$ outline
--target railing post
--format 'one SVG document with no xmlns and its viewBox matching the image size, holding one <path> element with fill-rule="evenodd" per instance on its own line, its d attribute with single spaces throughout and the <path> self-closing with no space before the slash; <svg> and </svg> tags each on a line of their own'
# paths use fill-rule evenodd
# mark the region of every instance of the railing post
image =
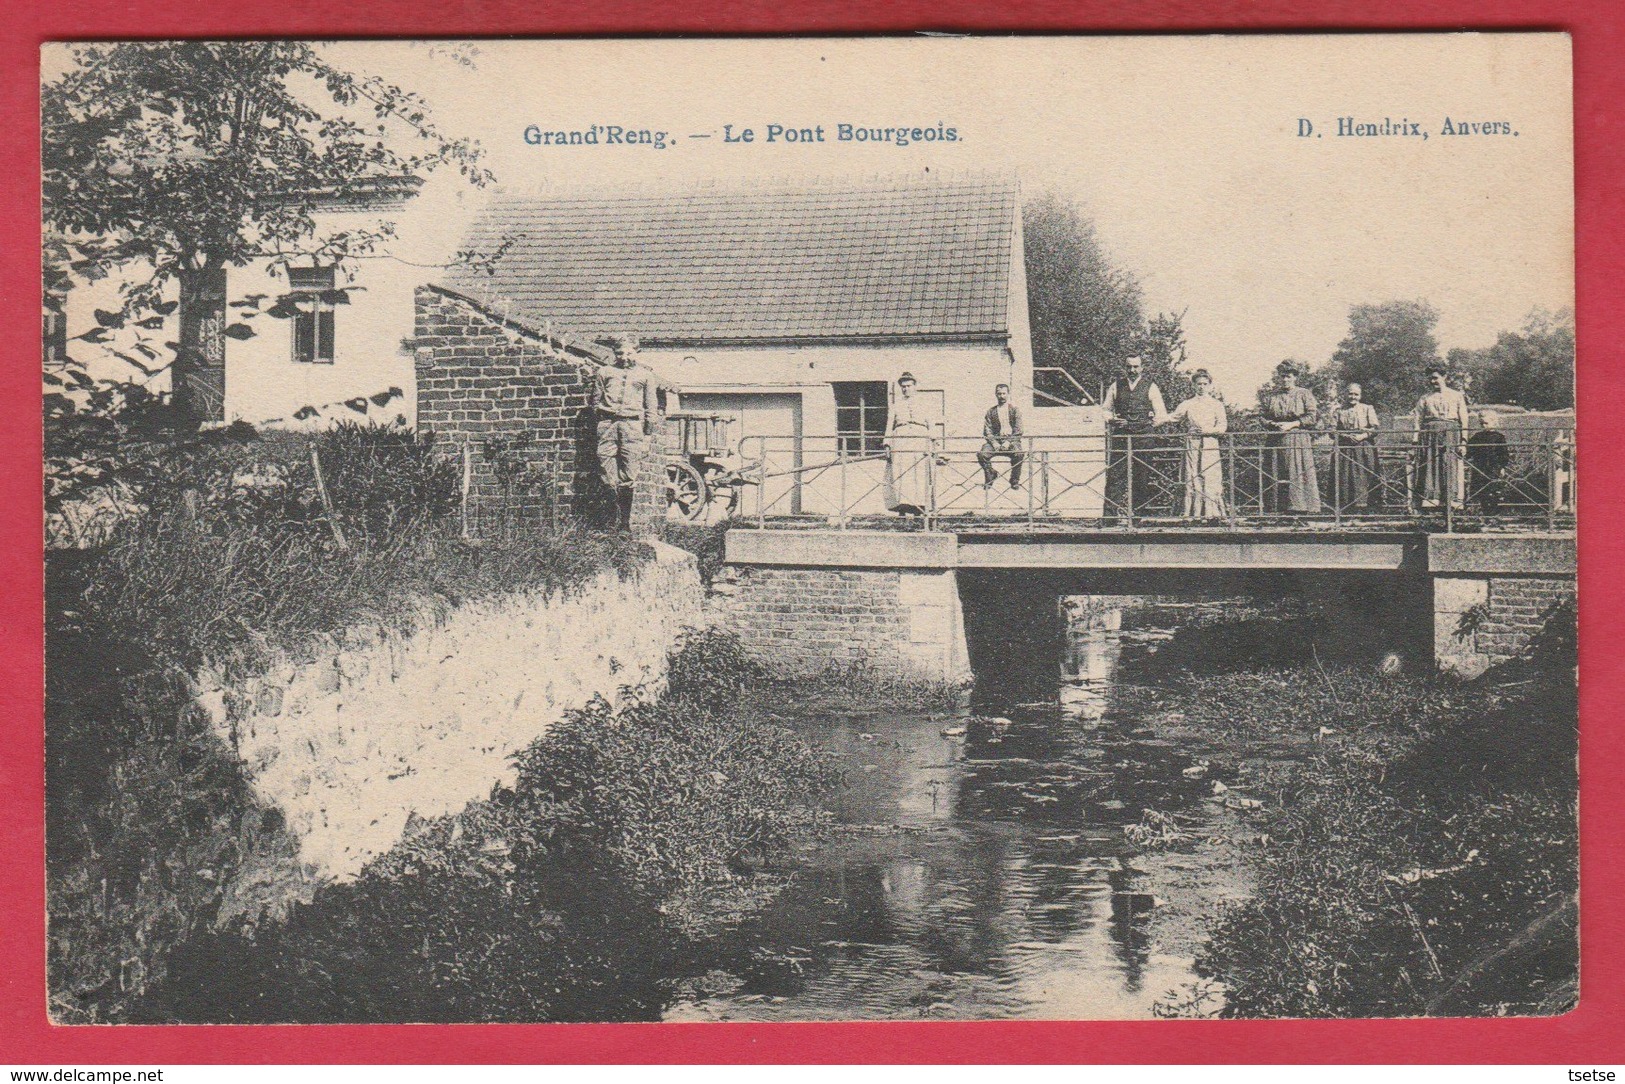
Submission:
<svg viewBox="0 0 1625 1084">
<path fill-rule="evenodd" d="M 938 442 L 936 437 L 928 437 L 928 453 L 926 461 L 926 493 L 927 503 L 924 512 L 924 529 L 928 532 L 934 530 L 937 509 L 936 476 L 936 462 L 938 451 Z"/>
<path fill-rule="evenodd" d="M 1560 498 L 1557 482 L 1557 474 L 1558 458 L 1555 441 L 1549 435 L 1545 441 L 1546 448 L 1547 482 L 1548 493 L 1547 510 L 1548 529 L 1555 529 L 1556 513 Z"/>
<path fill-rule="evenodd" d="M 1226 433 L 1221 437 L 1229 469 L 1225 474 L 1225 502 L 1227 523 L 1232 531 L 1236 529 L 1237 523 L 1235 496 L 1236 492 L 1234 435 Z"/>
<path fill-rule="evenodd" d="M 1334 512 L 1334 525 L 1341 527 L 1342 511 L 1342 506 L 1340 489 L 1341 457 L 1343 450 L 1339 442 L 1339 437 L 1334 433 L 1332 437 L 1332 451 L 1331 460 L 1332 488 Z"/>
<path fill-rule="evenodd" d="M 1259 501 L 1259 513 L 1261 517 L 1267 517 L 1270 511 L 1270 502 L 1266 489 L 1264 469 L 1264 461 L 1270 453 L 1270 448 L 1267 434 L 1260 439 L 1254 450 L 1254 459 L 1257 466 L 1257 490 Z"/>
<path fill-rule="evenodd" d="M 766 502 L 765 497 L 766 481 L 768 473 L 767 468 L 768 447 L 765 437 L 761 443 L 761 454 L 758 460 L 757 472 L 758 478 L 757 492 L 758 496 L 758 524 L 759 530 L 765 528 L 765 510 Z"/>
<path fill-rule="evenodd" d="M 1034 462 L 1034 458 L 1031 437 L 1022 437 L 1022 444 L 1024 455 L 1024 464 L 1028 469 L 1027 486 L 1027 515 L 1029 530 L 1034 526 L 1035 506 L 1036 499 L 1031 467 Z M 1045 483 L 1047 487 L 1047 467 L 1045 473 Z"/>
<path fill-rule="evenodd" d="M 1461 454 L 1455 445 L 1448 447 L 1444 462 L 1446 466 L 1445 475 L 1441 480 L 1442 498 L 1444 504 L 1446 533 L 1454 533 L 1454 514 L 1457 474 L 1461 465 L 1457 461 Z M 1445 430 L 1446 435 L 1450 430 Z"/>
<path fill-rule="evenodd" d="M 1124 433 L 1126 440 L 1124 466 L 1126 470 L 1126 500 L 1125 517 L 1126 529 L 1130 531 L 1134 530 L 1134 479 L 1136 463 L 1133 440 L 1134 433 Z"/>
<path fill-rule="evenodd" d="M 847 446 L 844 437 L 837 436 L 838 467 L 840 480 L 839 487 L 838 527 L 842 530 L 846 529 L 848 525 L 847 488 Z"/>
</svg>

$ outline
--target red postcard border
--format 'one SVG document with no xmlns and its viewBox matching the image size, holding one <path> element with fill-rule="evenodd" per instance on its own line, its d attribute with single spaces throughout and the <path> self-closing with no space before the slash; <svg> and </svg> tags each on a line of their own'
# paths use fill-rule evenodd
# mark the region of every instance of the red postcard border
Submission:
<svg viewBox="0 0 1625 1084">
<path fill-rule="evenodd" d="M 1625 786 L 1625 743 L 1612 708 L 1625 699 L 1625 662 L 1618 610 L 1625 555 L 1625 480 L 1614 454 L 1625 434 L 1619 381 L 1625 310 L 1621 304 L 1625 119 L 1625 8 L 1612 0 L 1164 0 L 1134 6 L 1112 0 L 988 3 L 984 0 L 878 5 L 842 0 L 792 6 L 768 0 L 532 5 L 519 0 L 380 0 L 348 6 L 299 0 L 241 0 L 225 6 L 182 0 L 14 0 L 8 7 L 0 82 L 0 239 L 0 323 L 8 349 L 0 373 L 0 564 L 6 583 L 0 618 L 0 1064 L 670 1062 L 855 1062 L 1616 1063 L 1625 1060 Z M 426 37 L 894 33 L 922 30 L 981 32 L 1124 32 L 1465 30 L 1558 29 L 1572 34 L 1575 80 L 1580 456 L 1587 493 L 1581 530 L 1582 820 L 1582 998 L 1577 1011 L 1552 1019 L 1386 1021 L 367 1026 L 54 1027 L 44 1017 L 44 955 L 40 419 L 34 370 L 38 334 L 38 45 L 49 40 L 136 37 Z"/>
</svg>

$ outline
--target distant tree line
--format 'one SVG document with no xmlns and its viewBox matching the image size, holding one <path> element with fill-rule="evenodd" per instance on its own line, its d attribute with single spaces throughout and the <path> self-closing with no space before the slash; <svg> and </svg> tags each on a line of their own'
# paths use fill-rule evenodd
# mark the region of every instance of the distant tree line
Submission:
<svg viewBox="0 0 1625 1084">
<path fill-rule="evenodd" d="M 1114 262 L 1082 207 L 1051 192 L 1029 199 L 1023 207 L 1025 259 L 1037 396 L 1076 399 L 1076 386 L 1098 401 L 1107 385 L 1120 375 L 1124 359 L 1137 353 L 1171 405 L 1190 395 L 1183 312 L 1147 314 L 1139 278 Z M 1361 383 L 1365 400 L 1384 414 L 1407 413 L 1426 390 L 1425 370 L 1432 363 L 1447 363 L 1456 386 L 1469 385 L 1471 401 L 1513 404 L 1537 411 L 1574 406 L 1574 317 L 1571 309 L 1532 311 L 1519 331 L 1503 331 L 1492 346 L 1476 349 L 1455 348 L 1443 355 L 1434 332 L 1441 314 L 1428 301 L 1418 299 L 1356 304 L 1349 311 L 1349 329 L 1329 360 L 1317 366 L 1298 360 L 1302 382 L 1324 404 L 1336 403 L 1346 382 Z M 1260 398 L 1273 386 L 1260 387 Z"/>
<path fill-rule="evenodd" d="M 1471 402 L 1518 405 L 1533 411 L 1574 407 L 1574 321 L 1572 309 L 1531 311 L 1520 332 L 1502 331 L 1494 345 L 1480 349 L 1455 348 L 1442 357 L 1434 332 L 1440 313 L 1425 300 L 1398 300 L 1351 306 L 1348 332 L 1327 363 L 1315 368 L 1298 361 L 1303 383 L 1324 403 L 1335 402 L 1345 384 L 1360 383 L 1366 401 L 1385 414 L 1407 413 L 1426 390 L 1425 371 L 1430 364 L 1446 363 L 1452 386 L 1469 389 Z M 1260 400 L 1274 386 L 1268 382 L 1259 389 Z"/>
</svg>

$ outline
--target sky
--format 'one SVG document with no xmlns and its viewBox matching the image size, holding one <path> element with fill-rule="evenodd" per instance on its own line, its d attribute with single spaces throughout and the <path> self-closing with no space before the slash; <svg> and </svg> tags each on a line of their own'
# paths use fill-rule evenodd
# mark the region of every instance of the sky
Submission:
<svg viewBox="0 0 1625 1084">
<path fill-rule="evenodd" d="M 1191 364 L 1212 369 L 1221 387 L 1249 393 L 1286 356 L 1321 364 L 1345 334 L 1351 304 L 1423 298 L 1438 308 L 1440 348 L 1488 346 L 1500 331 L 1518 328 L 1532 308 L 1573 304 L 1572 108 L 1569 39 L 1560 34 L 1397 35 L 621 41 L 487 41 L 462 45 L 357 41 L 326 46 L 334 59 L 423 93 L 444 131 L 478 139 L 501 186 L 514 189 L 755 177 L 845 177 L 932 172 L 1014 171 L 1027 192 L 1052 191 L 1083 207 L 1115 262 L 1139 276 L 1148 311 L 1184 311 Z M 524 129 L 583 129 L 595 123 L 664 132 L 677 138 L 667 146 L 529 146 Z M 442 249 L 482 195 L 448 175 L 432 182 L 413 213 L 439 229 Z M 960 139 L 899 146 L 836 140 L 841 122 L 863 127 L 952 126 Z M 1386 117 L 1428 135 L 1338 136 L 1339 117 L 1381 126 Z M 824 127 L 824 143 L 767 142 L 767 125 Z M 1501 134 L 1444 135 L 1446 122 L 1495 123 Z M 753 129 L 755 140 L 726 143 L 724 125 Z"/>
</svg>

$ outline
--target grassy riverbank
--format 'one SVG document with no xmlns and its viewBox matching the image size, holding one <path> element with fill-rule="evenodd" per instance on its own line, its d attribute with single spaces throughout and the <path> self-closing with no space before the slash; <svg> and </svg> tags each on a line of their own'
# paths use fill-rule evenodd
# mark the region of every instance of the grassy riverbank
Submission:
<svg viewBox="0 0 1625 1084">
<path fill-rule="evenodd" d="M 1154 716 L 1159 733 L 1201 733 L 1224 740 L 1231 752 L 1212 772 L 1229 790 L 1215 798 L 1239 809 L 1228 834 L 1256 877 L 1252 899 L 1223 909 L 1197 956 L 1197 971 L 1224 996 L 1224 1015 L 1240 1017 L 1396 1016 L 1555 1013 L 1571 1007 L 1578 988 L 1574 898 L 1577 886 L 1575 637 L 1573 611 L 1558 609 L 1525 656 L 1465 685 L 1425 676 L 1383 676 L 1368 667 L 1260 664 L 1201 676 L 1172 664 L 1118 694 Z M 1189 630 L 1167 663 L 1221 640 L 1244 635 L 1236 626 Z M 1177 1013 L 1202 1004 L 1200 999 L 1174 998 L 1167 1009 Z M 1295 750 L 1298 756 L 1266 756 L 1267 751 Z"/>
<path fill-rule="evenodd" d="M 93 547 L 50 551 L 46 565 L 48 961 L 52 1015 L 64 1022 L 120 1021 L 164 973 L 171 950 L 223 922 L 254 916 L 265 904 L 309 894 L 279 811 L 260 805 L 196 699 L 193 678 L 204 666 L 236 679 L 257 673 L 271 658 L 300 656 L 317 638 L 363 624 L 404 632 L 463 602 L 522 589 L 569 589 L 605 567 L 629 568 L 644 555 L 639 544 L 567 527 L 510 532 L 478 546 L 462 540 L 457 508 L 458 471 L 405 431 L 340 429 L 309 438 L 258 435 L 241 427 L 209 434 L 143 438 L 107 433 L 93 461 L 125 497 L 126 513 Z M 310 440 L 320 456 L 332 512 L 315 491 Z"/>
<path fill-rule="evenodd" d="M 741 710 L 741 695 L 759 676 L 733 637 L 715 632 L 694 636 L 671 659 L 668 690 L 658 699 L 632 695 L 616 708 L 599 699 L 569 715 L 518 756 L 517 781 L 455 815 L 424 822 L 352 883 L 324 887 L 283 922 L 212 932 L 192 939 L 174 952 L 168 980 L 143 999 L 133 1018 L 158 1021 L 287 1022 L 642 1020 L 657 1018 L 671 975 L 680 975 L 721 916 L 746 911 L 782 884 L 770 871 L 795 835 L 815 822 L 819 797 L 834 781 L 828 761 L 786 730 L 757 720 Z"/>
</svg>

